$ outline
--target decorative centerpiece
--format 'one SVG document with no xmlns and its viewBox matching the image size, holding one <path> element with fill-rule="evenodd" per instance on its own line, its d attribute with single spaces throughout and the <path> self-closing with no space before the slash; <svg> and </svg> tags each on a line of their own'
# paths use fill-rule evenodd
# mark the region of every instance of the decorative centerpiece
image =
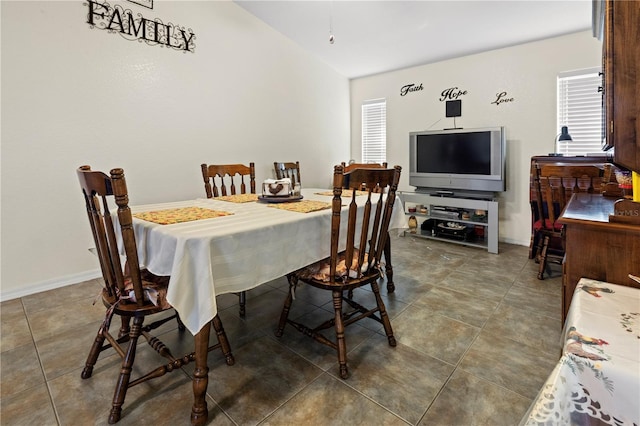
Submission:
<svg viewBox="0 0 640 426">
<path fill-rule="evenodd" d="M 284 203 L 298 201 L 304 199 L 302 197 L 300 183 L 293 185 L 290 178 L 284 178 L 282 179 L 267 179 L 263 181 L 262 188 L 262 195 L 258 196 L 258 201 L 269 203 Z"/>
<path fill-rule="evenodd" d="M 293 189 L 290 178 L 285 178 L 281 179 L 267 179 L 263 181 L 262 188 L 262 197 L 291 197 L 293 194 Z"/>
</svg>

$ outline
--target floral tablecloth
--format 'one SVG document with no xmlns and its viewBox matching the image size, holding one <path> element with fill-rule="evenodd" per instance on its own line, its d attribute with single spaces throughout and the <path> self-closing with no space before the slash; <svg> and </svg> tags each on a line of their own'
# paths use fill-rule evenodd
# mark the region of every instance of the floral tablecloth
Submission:
<svg viewBox="0 0 640 426">
<path fill-rule="evenodd" d="M 564 330 L 563 354 L 520 425 L 640 425 L 640 289 L 582 278 L 579 282 L 574 293 Z"/>
</svg>

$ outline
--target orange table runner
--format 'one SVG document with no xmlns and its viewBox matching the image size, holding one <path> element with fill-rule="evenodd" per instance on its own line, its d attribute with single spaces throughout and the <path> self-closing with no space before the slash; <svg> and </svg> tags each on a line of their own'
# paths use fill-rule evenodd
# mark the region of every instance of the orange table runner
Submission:
<svg viewBox="0 0 640 426">
<path fill-rule="evenodd" d="M 270 204 L 269 207 L 285 210 L 297 212 L 304 213 L 312 212 L 331 208 L 331 203 L 318 201 L 304 200 L 302 201 L 287 203 Z"/>
<path fill-rule="evenodd" d="M 185 207 L 183 208 L 179 208 L 155 211 L 143 212 L 133 214 L 133 216 L 139 219 L 164 225 L 193 221 L 203 219 L 207 219 L 225 216 L 232 215 L 233 213 L 208 209 L 197 207 Z"/>
<path fill-rule="evenodd" d="M 232 202 L 237 203 L 243 203 L 257 201 L 259 196 L 256 194 L 233 194 L 235 195 L 222 196 L 214 198 L 216 200 Z"/>
</svg>

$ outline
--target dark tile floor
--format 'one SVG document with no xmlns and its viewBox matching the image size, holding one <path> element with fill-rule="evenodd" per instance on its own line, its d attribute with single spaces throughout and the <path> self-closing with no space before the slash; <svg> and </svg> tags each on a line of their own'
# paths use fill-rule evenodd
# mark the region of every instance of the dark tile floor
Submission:
<svg viewBox="0 0 640 426">
<path fill-rule="evenodd" d="M 248 292 L 247 318 L 239 319 L 236 295 L 220 296 L 221 315 L 237 364 L 227 367 L 218 351 L 210 352 L 208 399 L 210 425 L 517 425 L 557 360 L 560 347 L 560 313 L 561 283 L 559 266 L 552 266 L 552 278 L 536 280 L 537 265 L 527 257 L 527 247 L 501 244 L 498 256 L 476 248 L 406 237 L 392 238 L 396 293 L 382 291 L 398 343 L 395 349 L 389 346 L 379 323 L 367 319 L 347 329 L 350 379 L 340 380 L 334 352 L 288 327 L 280 340 L 273 333 L 287 288 L 286 279 L 280 279 Z M 92 305 L 101 285 L 94 280 L 1 303 L 1 425 L 73 425 L 106 424 L 120 359 L 113 351 L 103 354 L 89 380 L 79 378 L 89 348 L 105 311 L 101 304 Z M 191 366 L 131 389 L 126 397 L 121 424 L 188 424 L 192 401 Z M 299 288 L 291 316 L 321 317 L 332 307 L 327 293 L 308 287 Z M 162 339 L 185 346 L 193 345 L 189 333 L 179 333 L 171 321 Z M 144 343 L 135 362 L 140 363 L 156 355 Z M 359 296 L 371 300 L 371 291 L 360 290 Z"/>
</svg>

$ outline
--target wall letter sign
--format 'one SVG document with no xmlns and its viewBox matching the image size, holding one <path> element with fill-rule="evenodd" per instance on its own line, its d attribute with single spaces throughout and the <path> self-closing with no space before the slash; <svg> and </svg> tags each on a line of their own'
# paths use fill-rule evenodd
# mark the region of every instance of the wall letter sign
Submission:
<svg viewBox="0 0 640 426">
<path fill-rule="evenodd" d="M 440 101 L 452 100 L 456 100 L 460 98 L 462 96 L 467 94 L 467 90 L 461 90 L 457 87 L 454 87 L 443 90 L 441 93 L 441 96 Z"/>
<path fill-rule="evenodd" d="M 127 1 L 146 7 L 150 9 L 153 9 L 153 0 L 127 0 Z"/>
<path fill-rule="evenodd" d="M 497 106 L 503 103 L 509 102 L 513 102 L 515 98 L 507 98 L 507 93 L 508 92 L 504 91 L 502 92 L 496 93 L 496 100 L 495 100 L 490 104 L 495 104 Z"/>
<path fill-rule="evenodd" d="M 118 5 L 112 6 L 108 3 L 89 0 L 84 4 L 88 6 L 87 22 L 91 28 L 106 30 L 110 33 L 117 33 L 127 40 L 136 40 L 152 45 L 159 45 L 186 52 L 195 52 L 195 35 L 192 30 L 170 23 L 166 24 L 157 18 L 152 20 L 144 18 L 140 13 L 134 14 L 130 9 L 125 9 Z"/>
<path fill-rule="evenodd" d="M 406 85 L 401 88 L 400 91 L 400 96 L 405 96 L 407 93 L 412 92 L 419 91 L 423 90 L 423 86 L 421 82 L 419 85 L 411 84 Z"/>
</svg>

